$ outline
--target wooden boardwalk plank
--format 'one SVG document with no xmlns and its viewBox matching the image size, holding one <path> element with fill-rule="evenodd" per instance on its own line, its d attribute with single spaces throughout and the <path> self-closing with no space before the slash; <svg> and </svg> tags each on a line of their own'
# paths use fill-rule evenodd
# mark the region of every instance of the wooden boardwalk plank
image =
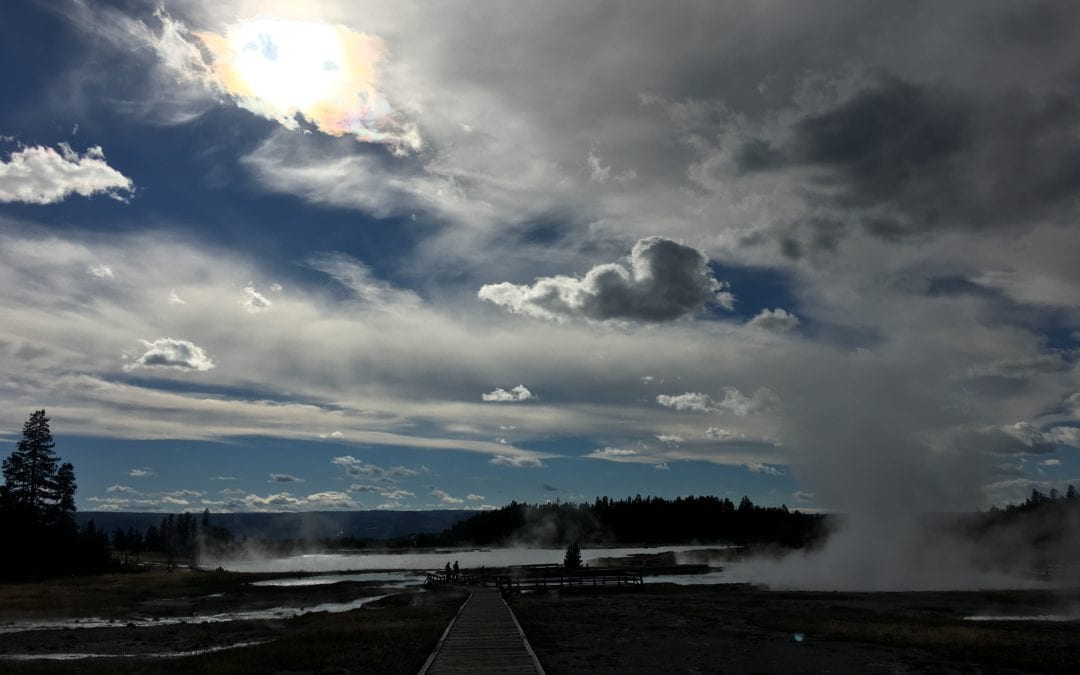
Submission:
<svg viewBox="0 0 1080 675">
<path fill-rule="evenodd" d="M 489 588 L 475 588 L 447 629 L 436 648 L 422 669 L 419 675 L 451 675 L 499 673 L 515 674 L 544 675 L 544 672 L 511 610 L 496 590 Z"/>
</svg>

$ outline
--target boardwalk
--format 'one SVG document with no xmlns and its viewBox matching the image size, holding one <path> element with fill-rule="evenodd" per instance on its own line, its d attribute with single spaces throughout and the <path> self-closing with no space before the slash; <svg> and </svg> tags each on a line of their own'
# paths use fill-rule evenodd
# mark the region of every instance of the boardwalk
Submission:
<svg viewBox="0 0 1080 675">
<path fill-rule="evenodd" d="M 494 588 L 475 588 L 455 619 L 451 623 L 436 649 L 422 669 L 420 675 L 494 674 L 498 673 L 515 674 L 544 675 L 544 671 L 536 658 L 512 612 Z"/>
</svg>

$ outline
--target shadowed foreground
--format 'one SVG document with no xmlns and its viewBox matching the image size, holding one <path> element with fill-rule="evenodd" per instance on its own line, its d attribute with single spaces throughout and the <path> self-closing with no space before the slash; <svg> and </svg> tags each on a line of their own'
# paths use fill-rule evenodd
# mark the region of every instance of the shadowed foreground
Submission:
<svg viewBox="0 0 1080 675">
<path fill-rule="evenodd" d="M 57 580 L 50 583 L 0 585 L 0 628 L 21 621 L 49 620 L 69 616 L 101 616 L 117 620 L 114 627 L 0 633 L 0 672 L 27 673 L 321 673 L 370 672 L 415 675 L 467 595 L 452 588 L 394 594 L 348 612 L 332 614 L 318 612 L 287 619 L 201 623 L 198 617 L 220 611 L 249 610 L 278 605 L 307 606 L 385 592 L 357 584 L 292 588 L 252 587 L 249 582 L 264 576 L 223 573 L 186 572 L 104 576 Z M 122 658 L 98 658 L 64 662 L 51 660 L 13 661 L 2 657 L 11 654 L 87 653 L 124 654 Z M 148 627 L 128 627 L 127 619 L 148 614 L 189 616 L 185 623 Z M 215 648 L 227 649 L 202 655 L 155 658 L 148 656 Z M 227 650 L 236 643 L 255 645 Z"/>
<path fill-rule="evenodd" d="M 515 596 L 512 607 L 548 675 L 575 673 L 645 673 L 668 672 L 699 673 L 899 673 L 918 672 L 963 673 L 1074 672 L 1080 636 L 1077 622 L 964 622 L 966 615 L 1037 615 L 1067 612 L 1080 606 L 1080 591 L 1053 593 L 1040 591 L 887 593 L 826 593 L 762 591 L 747 587 L 647 585 L 640 589 L 600 592 L 578 591 Z"/>
</svg>

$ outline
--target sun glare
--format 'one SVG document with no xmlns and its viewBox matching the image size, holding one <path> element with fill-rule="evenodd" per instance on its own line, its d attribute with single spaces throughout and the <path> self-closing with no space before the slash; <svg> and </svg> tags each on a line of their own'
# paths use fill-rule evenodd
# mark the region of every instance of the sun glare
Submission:
<svg viewBox="0 0 1080 675">
<path fill-rule="evenodd" d="M 403 123 L 378 89 L 377 65 L 385 58 L 386 48 L 380 37 L 352 31 L 343 26 L 314 22 L 258 17 L 229 26 L 222 35 L 206 32 L 197 34 L 213 57 L 212 68 L 217 84 L 247 109 L 275 120 L 290 128 L 297 128 L 299 115 L 325 133 L 337 136 L 351 134 L 364 141 L 381 142 L 416 150 L 421 143 L 414 127 Z"/>
</svg>

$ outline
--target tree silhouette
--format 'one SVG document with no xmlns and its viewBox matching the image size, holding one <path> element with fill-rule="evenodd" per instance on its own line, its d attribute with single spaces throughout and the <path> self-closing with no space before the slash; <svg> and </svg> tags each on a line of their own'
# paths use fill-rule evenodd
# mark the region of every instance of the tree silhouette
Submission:
<svg viewBox="0 0 1080 675">
<path fill-rule="evenodd" d="M 72 465 L 66 464 L 58 470 L 53 440 L 49 425 L 49 419 L 44 410 L 33 412 L 23 427 L 23 437 L 12 454 L 3 460 L 4 485 L 1 489 L 4 506 L 21 513 L 39 523 L 50 521 L 55 522 L 74 512 L 74 471 Z"/>
<path fill-rule="evenodd" d="M 582 558 L 578 544 L 576 542 L 570 544 L 565 554 L 563 566 L 567 569 L 576 570 L 582 568 Z"/>
<path fill-rule="evenodd" d="M 55 445 L 49 425 L 49 418 L 43 409 L 33 412 L 24 425 L 22 437 L 12 454 L 3 460 L 2 467 L 4 482 L 0 489 L 0 529 L 6 548 L 0 559 L 0 578 L 38 578 L 58 574 L 104 571 L 112 567 L 107 538 L 91 521 L 79 531 L 74 520 L 76 484 L 74 465 L 60 462 L 54 451 Z"/>
</svg>

